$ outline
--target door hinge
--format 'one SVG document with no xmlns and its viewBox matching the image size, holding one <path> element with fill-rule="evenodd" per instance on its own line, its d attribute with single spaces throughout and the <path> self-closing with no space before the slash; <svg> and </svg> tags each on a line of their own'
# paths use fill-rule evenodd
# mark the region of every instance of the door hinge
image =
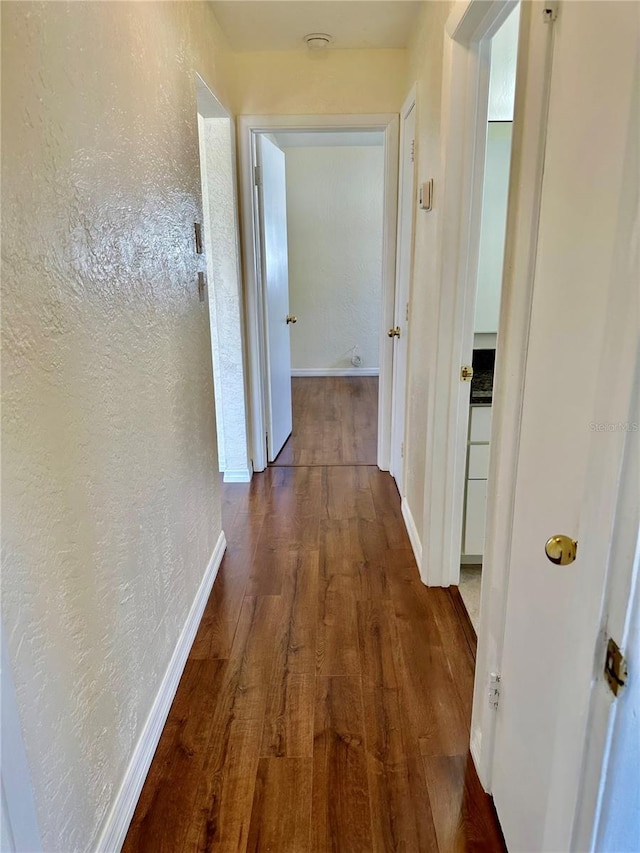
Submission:
<svg viewBox="0 0 640 853">
<path fill-rule="evenodd" d="M 206 279 L 205 272 L 199 271 L 197 275 L 198 286 L 199 302 L 205 302 Z"/>
<path fill-rule="evenodd" d="M 402 442 L 401 445 L 400 452 L 401 458 L 404 458 L 404 442 Z"/>
<path fill-rule="evenodd" d="M 548 0 L 544 3 L 543 12 L 543 21 L 546 23 L 550 23 L 556 20 L 558 15 L 558 0 Z"/>
<path fill-rule="evenodd" d="M 462 382 L 471 382 L 473 377 L 473 370 L 472 366 L 466 365 L 462 365 L 460 372 L 460 378 Z"/>
<path fill-rule="evenodd" d="M 501 675 L 495 672 L 490 674 L 488 695 L 489 707 L 494 710 L 497 710 L 499 704 L 501 688 Z"/>
<path fill-rule="evenodd" d="M 627 661 L 616 642 L 609 637 L 606 651 L 604 671 L 605 678 L 614 696 L 617 696 L 624 686 L 626 682 L 628 674 Z"/>
<path fill-rule="evenodd" d="M 410 156 L 412 164 L 414 161 L 415 163 L 415 139 L 412 139 L 411 144 Z"/>
<path fill-rule="evenodd" d="M 407 301 L 406 305 L 405 316 L 405 321 L 408 322 L 409 320 L 409 304 Z"/>
<path fill-rule="evenodd" d="M 257 165 L 255 166 L 254 167 L 254 180 L 255 186 L 261 186 L 262 184 L 261 174 L 261 170 L 259 166 Z"/>
</svg>

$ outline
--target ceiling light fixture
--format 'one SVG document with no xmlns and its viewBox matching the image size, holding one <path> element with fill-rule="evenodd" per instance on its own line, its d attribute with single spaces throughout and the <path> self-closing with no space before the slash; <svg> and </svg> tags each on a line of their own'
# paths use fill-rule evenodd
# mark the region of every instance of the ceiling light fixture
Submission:
<svg viewBox="0 0 640 853">
<path fill-rule="evenodd" d="M 311 50 L 319 50 L 326 49 L 332 43 L 333 39 L 331 35 L 324 33 L 311 33 L 304 36 L 304 40 L 307 46 Z"/>
</svg>

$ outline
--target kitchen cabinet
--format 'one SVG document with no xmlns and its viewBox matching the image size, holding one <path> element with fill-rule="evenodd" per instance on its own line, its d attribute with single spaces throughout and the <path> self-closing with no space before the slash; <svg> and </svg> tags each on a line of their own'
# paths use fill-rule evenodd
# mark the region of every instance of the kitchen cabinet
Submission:
<svg viewBox="0 0 640 853">
<path fill-rule="evenodd" d="M 478 558 L 477 562 L 481 562 L 484 549 L 484 534 L 486 514 L 486 500 L 490 445 L 491 420 L 492 412 L 491 406 L 484 405 L 471 405 L 470 411 L 465 492 L 464 518 L 462 544 L 462 556 L 467 558 L 472 557 Z"/>
</svg>

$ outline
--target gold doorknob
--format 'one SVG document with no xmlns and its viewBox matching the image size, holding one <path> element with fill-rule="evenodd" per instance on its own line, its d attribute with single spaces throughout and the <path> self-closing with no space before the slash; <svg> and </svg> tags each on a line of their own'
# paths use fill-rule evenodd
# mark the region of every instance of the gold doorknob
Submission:
<svg viewBox="0 0 640 853">
<path fill-rule="evenodd" d="M 576 560 L 578 542 L 565 535 L 554 535 L 545 543 L 545 552 L 548 559 L 555 564 L 560 565 L 568 565 Z"/>
<path fill-rule="evenodd" d="M 293 315 L 287 315 L 286 319 L 286 323 L 289 324 L 295 324 L 297 321 L 297 317 Z"/>
<path fill-rule="evenodd" d="M 399 338 L 401 335 L 401 330 L 399 326 L 393 328 L 388 331 L 388 335 L 390 338 L 397 337 Z"/>
</svg>

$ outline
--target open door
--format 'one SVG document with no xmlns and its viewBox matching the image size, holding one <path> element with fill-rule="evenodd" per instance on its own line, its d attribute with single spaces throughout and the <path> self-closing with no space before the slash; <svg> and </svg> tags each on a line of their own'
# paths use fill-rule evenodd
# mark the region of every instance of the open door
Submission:
<svg viewBox="0 0 640 853">
<path fill-rule="evenodd" d="M 637 243 L 638 125 L 636 4 L 565 3 L 561 6 L 556 26 L 532 311 L 522 415 L 500 691 L 497 713 L 492 791 L 508 848 L 516 852 L 586 849 L 576 846 L 575 825 L 584 780 L 585 746 L 593 735 L 588 712 L 593 686 L 603 681 L 606 643 L 604 624 L 608 561 L 617 512 L 627 510 L 618 503 L 626 431 L 638 430 L 632 395 L 638 335 Z M 610 570 L 630 573 L 633 553 Z"/>
<path fill-rule="evenodd" d="M 258 186 L 265 329 L 267 452 L 269 463 L 274 461 L 292 431 L 291 364 L 289 298 L 286 193 L 285 154 L 272 140 L 261 134 L 257 138 L 257 150 L 259 173 Z"/>
<path fill-rule="evenodd" d="M 403 109 L 401 140 L 400 185 L 398 227 L 398 246 L 394 311 L 394 326 L 391 330 L 394 350 L 393 365 L 392 414 L 390 472 L 394 478 L 400 495 L 404 497 L 404 444 L 406 404 L 409 306 L 413 242 L 413 230 L 415 199 L 415 159 L 414 155 L 415 139 L 415 98 L 411 98 Z"/>
</svg>

